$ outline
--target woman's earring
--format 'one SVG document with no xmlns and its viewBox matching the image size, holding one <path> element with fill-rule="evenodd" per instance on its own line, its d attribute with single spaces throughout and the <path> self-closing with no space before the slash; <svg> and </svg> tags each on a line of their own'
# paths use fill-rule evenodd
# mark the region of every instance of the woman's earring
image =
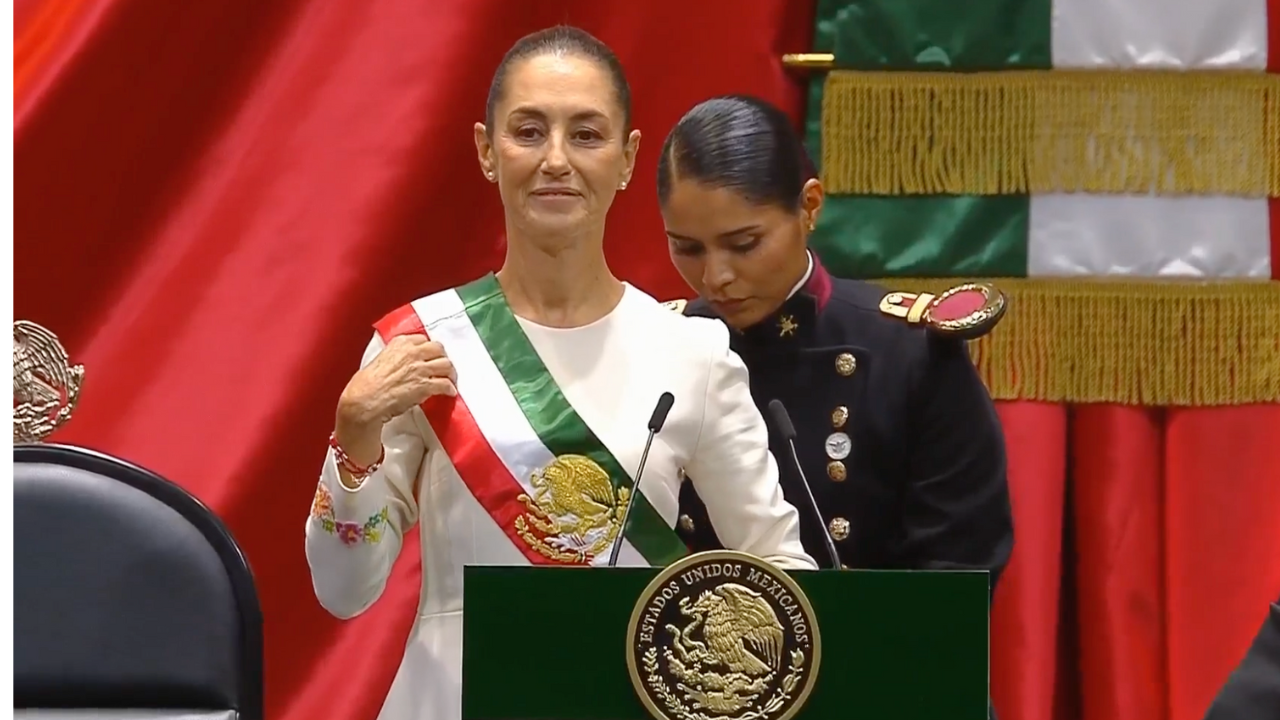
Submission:
<svg viewBox="0 0 1280 720">
<path fill-rule="evenodd" d="M 627 181 L 622 181 L 619 186 L 619 190 L 625 190 L 627 187 Z"/>
<path fill-rule="evenodd" d="M 490 182 L 494 181 L 495 177 L 495 173 L 491 170 L 485 173 L 486 177 Z"/>
</svg>

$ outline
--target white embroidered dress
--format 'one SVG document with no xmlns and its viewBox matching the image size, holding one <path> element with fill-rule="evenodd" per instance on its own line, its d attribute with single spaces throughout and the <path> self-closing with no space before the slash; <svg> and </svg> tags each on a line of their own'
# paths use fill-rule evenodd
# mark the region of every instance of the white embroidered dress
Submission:
<svg viewBox="0 0 1280 720">
<path fill-rule="evenodd" d="M 555 457 L 523 395 L 547 390 L 515 381 L 492 341 L 487 352 L 483 334 L 504 327 L 508 336 L 526 336 L 534 366 L 540 362 L 568 403 L 626 474 L 634 473 L 646 440 L 648 420 L 661 393 L 671 392 L 675 403 L 647 458 L 638 501 L 669 530 L 676 523 L 682 468 L 695 482 L 724 545 L 762 557 L 783 568 L 817 569 L 799 541 L 797 510 L 784 501 L 764 422 L 750 398 L 746 368 L 728 346 L 728 330 L 719 321 L 681 316 L 629 284 L 617 308 L 596 323 L 573 329 L 551 329 L 506 314 L 507 325 L 491 325 L 480 315 L 467 316 L 466 287 L 498 287 L 491 277 L 419 300 L 409 306 L 429 336 L 440 341 L 457 368 L 459 393 L 484 440 L 484 459 L 454 462 L 444 447 L 458 441 L 448 424 L 416 407 L 384 427 L 385 464 L 355 492 L 341 485 L 332 451 L 323 465 L 317 499 L 306 527 L 306 552 L 318 601 L 341 619 L 359 615 L 379 598 L 406 531 L 419 522 L 423 577 L 418 617 L 380 717 L 384 720 L 458 720 L 461 715 L 461 645 L 464 565 L 527 565 L 545 556 L 513 533 L 510 521 L 490 511 L 501 504 L 492 489 L 510 486 L 533 495 L 530 478 Z M 633 539 L 629 528 L 619 565 L 650 565 L 654 543 Z M 362 365 L 370 362 L 385 345 L 376 335 L 364 354 Z M 505 508 L 512 510 L 514 491 L 505 491 Z M 586 561 L 606 563 L 608 551 Z"/>
</svg>

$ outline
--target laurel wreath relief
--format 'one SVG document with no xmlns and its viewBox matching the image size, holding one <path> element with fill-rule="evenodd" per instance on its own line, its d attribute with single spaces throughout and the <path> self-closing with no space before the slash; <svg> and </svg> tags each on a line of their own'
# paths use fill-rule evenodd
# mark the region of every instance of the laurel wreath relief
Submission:
<svg viewBox="0 0 1280 720">
<path fill-rule="evenodd" d="M 651 647 L 643 654 L 642 661 L 647 676 L 646 682 L 671 713 L 682 720 L 724 720 L 724 716 L 710 716 L 705 713 L 688 709 L 667 685 L 659 673 L 659 665 L 656 647 Z M 805 656 L 802 650 L 796 649 L 790 653 L 789 673 L 783 677 L 777 690 L 761 706 L 750 709 L 738 716 L 731 716 L 731 720 L 759 720 L 777 712 L 792 695 L 803 673 Z"/>
</svg>

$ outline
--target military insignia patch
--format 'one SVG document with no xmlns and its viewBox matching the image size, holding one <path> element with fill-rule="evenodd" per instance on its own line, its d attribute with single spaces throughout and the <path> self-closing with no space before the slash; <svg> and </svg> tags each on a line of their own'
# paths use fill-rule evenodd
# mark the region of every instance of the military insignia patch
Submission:
<svg viewBox="0 0 1280 720">
<path fill-rule="evenodd" d="M 968 340 L 976 339 L 992 331 L 1001 319 L 1007 307 L 1006 296 L 992 285 L 981 283 L 968 283 L 953 287 L 938 295 L 923 293 L 891 292 L 880 300 L 879 310 L 884 314 L 904 319 L 911 324 L 922 324 L 937 334 Z"/>
<path fill-rule="evenodd" d="M 783 315 L 779 320 L 779 337 L 786 337 L 794 335 L 799 326 L 791 315 Z"/>
<path fill-rule="evenodd" d="M 645 589 L 633 611 L 628 630 L 627 662 L 634 689 L 654 720 L 788 720 L 803 708 L 816 680 L 821 658 L 821 642 L 815 614 L 803 591 L 790 576 L 763 560 L 737 551 L 712 551 L 689 556 L 665 568 Z"/>
<path fill-rule="evenodd" d="M 678 299 L 665 302 L 662 303 L 662 306 L 667 309 L 682 314 L 688 303 L 688 301 L 684 299 Z"/>
</svg>

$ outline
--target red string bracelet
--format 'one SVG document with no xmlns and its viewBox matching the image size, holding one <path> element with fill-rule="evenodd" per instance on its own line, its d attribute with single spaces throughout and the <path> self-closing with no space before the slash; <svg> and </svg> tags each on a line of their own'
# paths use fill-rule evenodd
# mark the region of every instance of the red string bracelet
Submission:
<svg viewBox="0 0 1280 720">
<path fill-rule="evenodd" d="M 363 480 L 367 478 L 379 469 L 385 458 L 385 446 L 381 447 L 380 457 L 373 463 L 365 468 L 353 462 L 347 454 L 339 444 L 336 438 L 336 433 L 332 433 L 329 439 L 329 444 L 334 452 L 337 463 L 344 469 L 356 480 Z"/>
</svg>

